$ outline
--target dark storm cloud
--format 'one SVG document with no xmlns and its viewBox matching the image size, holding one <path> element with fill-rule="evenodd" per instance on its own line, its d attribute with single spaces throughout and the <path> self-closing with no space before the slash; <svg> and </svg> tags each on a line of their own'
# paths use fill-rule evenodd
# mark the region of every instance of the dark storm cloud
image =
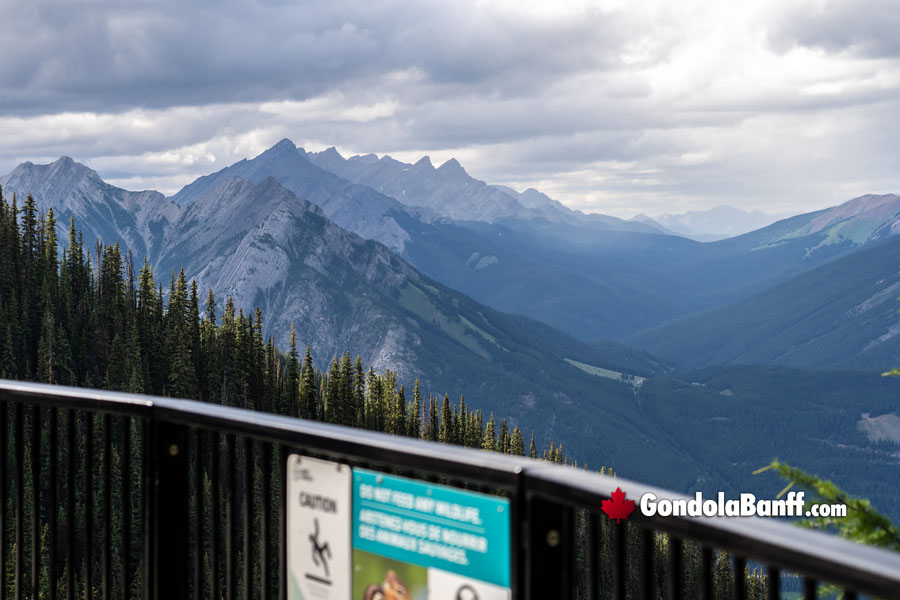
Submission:
<svg viewBox="0 0 900 600">
<path fill-rule="evenodd" d="M 326 3 L 308 2 L 26 2 L 15 0 L 0 5 L 0 35 L 6 42 L 0 68 L 0 110 L 7 114 L 120 110 L 136 107 L 166 108 L 171 106 L 309 98 L 337 88 L 364 94 L 367 85 L 377 88 L 379 77 L 392 72 L 414 70 L 431 86 L 421 92 L 427 94 L 480 88 L 498 95 L 527 93 L 573 71 L 598 68 L 612 61 L 624 34 L 615 16 L 590 12 L 580 20 L 545 20 L 506 13 L 499 20 L 488 5 L 471 11 L 452 3 L 335 1 Z"/>
<path fill-rule="evenodd" d="M 627 216 L 707 207 L 730 202 L 777 212 L 811 210 L 867 192 L 899 191 L 900 79 L 897 12 L 883 0 L 853 5 L 812 0 L 724 3 L 707 1 L 591 0 L 561 3 L 548 0 L 362 1 L 308 2 L 106 2 L 95 0 L 32 3 L 0 1 L 0 174 L 24 160 L 46 162 L 68 153 L 120 186 L 173 192 L 196 177 L 258 153 L 286 136 L 314 151 L 333 145 L 345 154 L 376 152 L 412 162 L 429 153 L 437 164 L 453 156 L 475 177 L 520 188 L 534 186 L 575 207 Z"/>
</svg>

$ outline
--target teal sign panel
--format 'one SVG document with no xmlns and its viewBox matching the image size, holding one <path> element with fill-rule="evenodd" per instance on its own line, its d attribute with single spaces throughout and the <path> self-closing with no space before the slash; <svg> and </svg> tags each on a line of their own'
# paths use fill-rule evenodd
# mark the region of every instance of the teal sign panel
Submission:
<svg viewBox="0 0 900 600">
<path fill-rule="evenodd" d="M 360 469 L 353 469 L 353 545 L 356 549 L 424 567 L 437 569 L 508 588 L 510 584 L 510 505 L 507 499 Z"/>
</svg>

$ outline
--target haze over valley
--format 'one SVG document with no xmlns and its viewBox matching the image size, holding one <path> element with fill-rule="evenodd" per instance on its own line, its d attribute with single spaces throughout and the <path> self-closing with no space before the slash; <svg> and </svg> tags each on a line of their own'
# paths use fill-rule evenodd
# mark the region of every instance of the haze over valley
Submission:
<svg viewBox="0 0 900 600">
<path fill-rule="evenodd" d="M 886 502 L 892 488 L 859 477 L 873 469 L 898 469 L 857 426 L 863 415 L 892 414 L 895 384 L 879 374 L 900 360 L 896 298 L 900 283 L 895 249 L 900 246 L 900 199 L 895 194 L 860 196 L 832 208 L 794 216 L 737 236 L 703 243 L 651 220 L 640 222 L 571 210 L 534 189 L 519 192 L 472 178 L 457 160 L 435 167 L 426 157 L 412 164 L 373 155 L 344 158 L 333 149 L 310 154 L 286 138 L 260 154 L 199 178 L 170 197 L 154 191 L 131 192 L 106 183 L 94 170 L 66 156 L 48 164 L 23 163 L 0 180 L 5 197 L 32 195 L 42 213 L 54 208 L 62 240 L 72 216 L 87 241 L 119 242 L 139 264 L 145 256 L 161 280 L 183 267 L 186 276 L 249 313 L 259 306 L 265 315 L 264 330 L 284 349 L 293 324 L 300 342 L 310 344 L 322 367 L 349 347 L 378 370 L 393 369 L 404 382 L 419 379 L 428 392 L 459 394 L 523 428 L 534 430 L 540 443 L 564 440 L 568 451 L 589 464 L 615 464 L 619 470 L 682 490 L 713 486 L 736 490 L 760 484 L 748 474 L 769 460 L 774 447 L 755 448 L 734 461 L 725 446 L 693 445 L 698 430 L 725 428 L 715 440 L 742 439 L 744 428 L 772 430 L 774 413 L 791 426 L 780 437 L 779 456 L 798 456 L 833 477 Z M 842 416 L 825 420 L 810 415 L 822 411 Z"/>
</svg>

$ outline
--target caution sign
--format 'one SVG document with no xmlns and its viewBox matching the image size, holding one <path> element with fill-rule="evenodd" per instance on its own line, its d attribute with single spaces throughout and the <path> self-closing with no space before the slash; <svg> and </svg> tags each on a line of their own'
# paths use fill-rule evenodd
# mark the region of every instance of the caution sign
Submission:
<svg viewBox="0 0 900 600">
<path fill-rule="evenodd" d="M 353 600 L 396 599 L 451 600 L 507 600 L 510 596 L 510 507 L 507 499 L 361 469 L 353 469 Z"/>
<path fill-rule="evenodd" d="M 287 502 L 287 528 L 288 596 L 289 600 L 348 600 L 351 596 L 351 501 L 352 471 L 347 465 L 292 454 L 288 457 L 286 498 Z"/>
</svg>

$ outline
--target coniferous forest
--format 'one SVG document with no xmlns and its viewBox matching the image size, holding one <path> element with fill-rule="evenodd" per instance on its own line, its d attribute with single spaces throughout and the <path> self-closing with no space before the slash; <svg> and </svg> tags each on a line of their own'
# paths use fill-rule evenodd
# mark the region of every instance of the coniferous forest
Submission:
<svg viewBox="0 0 900 600">
<path fill-rule="evenodd" d="M 468 406 L 464 398 L 452 403 L 448 394 L 423 396 L 417 380 L 410 395 L 392 371 L 377 373 L 348 352 L 333 358 L 327 371 L 316 370 L 309 345 L 301 355 L 293 331 L 286 354 L 264 337 L 262 311 L 246 314 L 228 298 L 221 307 L 210 289 L 202 296 L 195 281 L 188 282 L 183 272 L 171 273 L 165 290 L 145 259 L 137 271 L 133 255 L 123 253 L 118 244 L 86 245 L 72 218 L 65 243 L 59 243 L 54 213 L 38 214 L 30 195 L 19 209 L 16 197 L 7 201 L 0 192 L 0 377 L 4 378 L 193 399 L 389 433 L 577 465 L 553 442 L 548 450 L 537 450 L 532 433 L 527 449 L 522 431 Z M 136 524 L 141 520 L 140 486 L 138 445 L 140 433 L 131 420 L 37 408 L 27 411 L 20 405 L 2 410 L 0 427 L 7 432 L 2 463 L 33 475 L 9 485 L 5 468 L 0 493 L 5 507 L 15 506 L 16 514 L 3 519 L 0 541 L 0 563 L 6 575 L 2 593 L 19 597 L 107 597 L 119 589 L 122 597 L 139 597 L 144 568 Z M 250 549 L 266 546 L 274 557 L 279 542 L 265 539 L 257 526 L 224 536 L 215 515 L 244 514 L 247 522 L 267 523 L 282 484 L 267 449 L 198 432 L 192 447 L 196 458 L 191 475 L 201 493 L 190 498 L 191 508 L 218 506 L 191 530 L 197 544 L 195 597 L 220 597 L 229 590 L 258 597 L 264 588 L 275 597 L 279 584 L 278 573 L 262 574 L 258 561 L 250 568 Z M 602 565 L 611 565 L 612 527 L 590 528 L 586 513 L 578 513 L 579 560 L 583 564 L 591 530 L 602 538 Z M 661 593 L 671 583 L 667 570 L 670 541 L 663 535 L 653 535 L 655 590 Z M 728 555 L 714 554 L 714 586 L 725 598 L 733 577 Z M 699 546 L 687 542 L 678 548 L 688 572 L 696 572 L 702 555 Z M 766 597 L 766 576 L 748 568 L 748 598 Z M 634 556 L 645 542 L 638 529 L 629 527 L 626 543 Z M 219 474 L 227 472 L 230 489 L 243 503 L 219 494 Z M 57 455 L 36 450 L 58 435 L 63 441 Z M 630 566 L 626 574 L 635 594 L 643 572 Z M 698 591 L 699 580 L 679 581 L 687 597 Z M 53 477 L 53 498 L 32 483 Z M 64 522 L 75 535 L 50 535 Z M 611 585 L 612 572 L 604 568 L 600 577 Z M 60 477 L 61 465 L 68 465 L 70 478 Z M 240 561 L 246 566 L 240 573 L 229 569 Z M 32 586 L 14 573 L 31 574 Z M 222 547 L 232 548 L 230 560 L 222 556 Z M 228 470 L 220 461 L 220 450 L 227 455 Z"/>
<path fill-rule="evenodd" d="M 19 209 L 15 196 L 8 202 L 0 193 L 0 377 L 14 379 L 192 399 L 467 446 L 525 455 L 525 440 L 520 430 L 470 408 L 463 397 L 452 403 L 449 396 L 423 398 L 417 380 L 410 395 L 392 371 L 377 373 L 349 353 L 334 358 L 326 373 L 315 369 L 309 345 L 301 358 L 294 334 L 286 354 L 262 336 L 264 316 L 258 308 L 248 315 L 229 298 L 221 307 L 210 289 L 201 296 L 195 281 L 188 283 L 183 272 L 171 273 L 166 291 L 145 259 L 138 271 L 130 254 L 123 254 L 118 244 L 86 246 L 72 218 L 66 245 L 57 241 L 54 212 L 38 215 L 30 195 Z M 563 462 L 563 453 L 555 446 L 548 457 Z"/>
</svg>

